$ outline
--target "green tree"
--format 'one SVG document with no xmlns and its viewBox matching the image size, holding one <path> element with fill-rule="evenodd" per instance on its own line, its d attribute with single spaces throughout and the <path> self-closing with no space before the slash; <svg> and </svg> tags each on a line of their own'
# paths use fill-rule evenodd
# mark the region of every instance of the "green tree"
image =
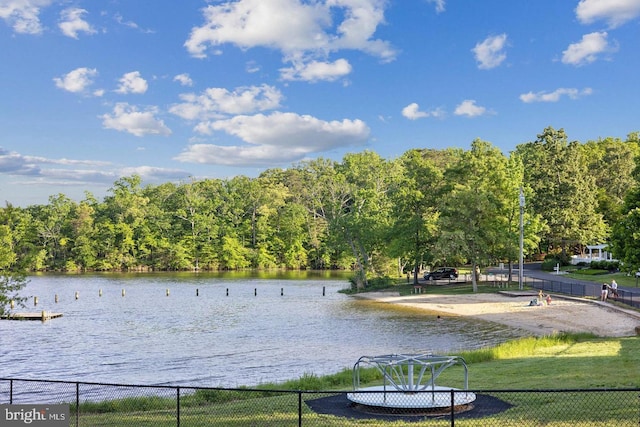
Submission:
<svg viewBox="0 0 640 427">
<path fill-rule="evenodd" d="M 622 214 L 622 218 L 613 227 L 609 242 L 611 252 L 613 256 L 621 261 L 627 271 L 637 271 L 640 267 L 640 183 L 636 183 L 636 185 L 628 192 L 621 210 Z"/>
<path fill-rule="evenodd" d="M 76 209 L 76 203 L 63 194 L 59 194 L 49 197 L 49 204 L 37 206 L 32 206 L 28 208 L 29 212 L 32 217 L 37 234 L 39 247 L 46 253 L 46 268 L 61 270 L 65 268 L 68 259 L 70 255 L 73 244 L 71 233 L 71 226 L 70 222 L 71 214 Z"/>
<path fill-rule="evenodd" d="M 281 267 L 285 265 L 283 254 L 287 251 L 286 242 L 279 234 L 279 228 L 283 225 L 280 220 L 281 214 L 285 210 L 289 193 L 286 187 L 281 183 L 262 175 L 254 180 L 253 191 L 249 197 L 249 209 L 252 225 L 252 242 L 255 253 L 254 260 L 254 266 L 261 268 Z M 292 228 L 295 224 L 289 224 Z"/>
<path fill-rule="evenodd" d="M 503 221 L 503 232 L 499 236 L 495 257 L 500 260 L 506 260 L 508 264 L 508 281 L 512 281 L 513 269 L 513 262 L 519 259 L 520 245 L 520 194 L 521 188 L 525 199 L 525 204 L 522 211 L 523 215 L 523 253 L 525 257 L 537 249 L 540 239 L 540 234 L 546 229 L 539 214 L 536 214 L 526 202 L 532 193 L 531 189 L 524 184 L 524 168 L 520 158 L 513 152 L 506 161 L 504 179 L 495 183 L 494 190 L 503 200 L 500 204 L 501 208 L 497 213 Z"/>
<path fill-rule="evenodd" d="M 306 229 L 307 219 L 307 212 L 303 205 L 291 202 L 282 207 L 278 212 L 276 234 L 275 239 L 281 243 L 281 247 L 278 252 L 280 256 L 281 263 L 288 268 L 305 268 L 308 264 L 308 256 L 306 247 L 307 235 Z"/>
<path fill-rule="evenodd" d="M 99 268 L 107 270 L 129 270 L 139 266 L 140 260 L 137 256 L 149 253 L 140 245 L 149 231 L 149 225 L 146 221 L 147 207 L 149 200 L 145 195 L 141 187 L 141 176 L 134 175 L 119 179 L 109 191 L 112 195 L 106 196 L 104 202 L 100 205 L 97 213 L 96 230 L 101 247 L 99 249 Z"/>
<path fill-rule="evenodd" d="M 298 194 L 309 214 L 309 237 L 312 247 L 314 262 L 315 267 L 350 268 L 354 262 L 351 252 L 341 235 L 338 223 L 346 212 L 349 201 L 349 193 L 346 187 L 344 177 L 338 174 L 336 168 L 337 163 L 329 159 L 319 158 L 314 160 L 301 163 L 297 168 L 298 172 L 292 181 L 297 185 L 293 187 L 292 194 Z"/>
<path fill-rule="evenodd" d="M 175 195 L 177 186 L 173 183 L 164 183 L 157 186 L 146 186 L 143 190 L 143 197 L 148 200 L 145 210 L 143 232 L 138 241 L 138 255 L 148 268 L 156 270 L 174 270 L 187 269 L 191 264 L 185 251 L 176 235 L 180 235 L 181 229 L 173 220 L 172 214 L 175 210 L 174 200 L 171 198 Z"/>
<path fill-rule="evenodd" d="M 400 265 L 408 264 L 413 272 L 413 283 L 417 285 L 419 272 L 424 261 L 432 261 L 431 256 L 437 233 L 437 222 L 439 215 L 439 197 L 442 192 L 443 176 L 443 170 L 434 163 L 432 159 L 435 150 L 411 150 L 403 154 L 399 161 L 402 166 L 401 180 L 390 194 L 392 203 L 393 219 L 388 240 L 390 253 L 400 259 Z"/>
<path fill-rule="evenodd" d="M 289 178 L 298 174 L 298 170 L 285 171 L 278 169 L 271 169 L 262 173 L 259 177 L 261 184 L 270 195 L 266 207 L 262 221 L 267 223 L 262 227 L 267 231 L 260 234 L 261 245 L 267 247 L 276 265 L 288 268 L 304 268 L 308 266 L 307 250 L 306 246 L 307 238 L 307 213 L 305 206 L 301 204 L 301 198 L 292 195 L 292 189 L 286 184 Z"/>
<path fill-rule="evenodd" d="M 328 160 L 320 158 L 313 161 L 302 162 L 294 168 L 284 171 L 269 170 L 269 174 L 278 176 L 278 180 L 288 188 L 289 194 L 289 202 L 303 207 L 306 211 L 304 229 L 305 235 L 307 259 L 311 268 L 323 269 L 342 266 L 338 263 L 332 263 L 336 260 L 335 254 L 341 252 L 328 244 L 329 234 L 329 228 L 323 201 L 324 189 L 318 183 L 324 181 L 334 170 L 334 163 Z"/>
<path fill-rule="evenodd" d="M 250 267 L 249 252 L 236 237 L 227 235 L 222 237 L 222 246 L 220 255 L 223 266 L 228 269 L 240 269 Z"/>
<path fill-rule="evenodd" d="M 191 268 L 199 269 L 203 249 L 208 241 L 208 234 L 211 229 L 211 211 L 204 187 L 201 183 L 194 181 L 180 185 L 176 190 L 174 195 L 175 201 L 172 211 L 174 216 L 183 223 L 184 228 L 179 226 L 175 228 L 183 232 L 175 236 L 180 242 L 180 246 L 185 247 Z"/>
<path fill-rule="evenodd" d="M 602 215 L 607 225 L 611 226 L 620 220 L 621 211 L 625 195 L 635 183 L 633 172 L 636 166 L 635 159 L 639 154 L 637 142 L 623 141 L 617 138 L 608 137 L 594 141 L 588 141 L 583 147 L 584 155 L 588 162 L 589 174 L 594 177 L 597 188 L 597 212 Z"/>
<path fill-rule="evenodd" d="M 255 195 L 247 196 L 251 192 L 257 192 L 249 178 L 242 176 L 238 176 L 231 179 L 223 181 L 220 190 L 220 203 L 217 209 L 217 214 L 219 218 L 219 236 L 220 246 L 219 253 L 220 267 L 226 269 L 233 269 L 251 267 L 251 257 L 255 258 L 255 248 L 254 241 L 257 214 L 254 210 Z"/>
<path fill-rule="evenodd" d="M 0 316 L 7 314 L 11 309 L 11 302 L 19 306 L 24 306 L 25 296 L 20 296 L 19 292 L 23 289 L 27 282 L 24 273 L 15 269 L 16 261 L 17 257 L 13 249 L 13 240 L 10 227 L 7 225 L 0 225 Z"/>
<path fill-rule="evenodd" d="M 34 220 L 31 214 L 30 210 L 17 207 L 7 203 L 5 208 L 0 209 L 0 224 L 8 226 L 11 232 L 13 242 L 12 246 L 16 256 L 16 264 L 15 268 L 19 270 L 30 270 L 39 271 L 45 269 L 45 252 L 39 244 L 39 240 L 37 236 L 37 228 Z"/>
<path fill-rule="evenodd" d="M 439 238 L 437 248 L 442 259 L 466 260 L 472 267 L 472 283 L 474 292 L 477 292 L 477 271 L 479 267 L 489 265 L 505 253 L 506 242 L 511 240 L 508 225 L 513 210 L 511 200 L 518 190 L 518 182 L 510 177 L 509 162 L 499 150 L 487 142 L 476 139 L 472 144 L 470 150 L 463 153 L 459 162 L 445 172 L 445 178 L 450 188 L 449 192 L 443 197 L 439 224 L 442 231 Z"/>
<path fill-rule="evenodd" d="M 336 184 L 342 186 L 342 195 L 338 199 L 342 205 L 333 207 L 335 214 L 332 223 L 334 233 L 348 244 L 354 257 L 357 275 L 356 287 L 367 287 L 367 274 L 372 273 L 379 276 L 389 274 L 389 260 L 386 253 L 386 239 L 391 222 L 392 203 L 389 195 L 391 190 L 399 181 L 400 168 L 396 162 L 388 162 L 375 153 L 367 151 L 358 154 L 349 154 L 345 156 L 342 163 L 336 166 L 337 176 Z"/>
<path fill-rule="evenodd" d="M 582 245 L 602 242 L 606 236 L 606 227 L 601 214 L 597 212 L 597 188 L 594 176 L 590 174 L 587 160 L 578 141 L 569 142 L 563 129 L 556 130 L 548 126 L 534 142 L 518 145 L 516 152 L 522 159 L 525 169 L 525 183 L 533 192 L 526 202 L 543 218 L 547 231 L 543 237 L 549 249 L 561 251 L 565 257 Z"/>
<path fill-rule="evenodd" d="M 86 270 L 90 270 L 94 268 L 97 262 L 95 254 L 96 252 L 96 246 L 94 220 L 94 208 L 95 202 L 90 202 L 84 201 L 75 206 L 70 219 L 70 231 L 73 244 L 71 248 L 71 256 L 74 263 L 79 269 Z"/>
</svg>

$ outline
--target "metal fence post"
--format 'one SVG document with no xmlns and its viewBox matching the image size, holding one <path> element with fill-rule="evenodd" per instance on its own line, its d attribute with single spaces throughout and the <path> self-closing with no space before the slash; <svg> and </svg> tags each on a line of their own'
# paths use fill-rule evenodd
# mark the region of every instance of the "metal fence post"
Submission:
<svg viewBox="0 0 640 427">
<path fill-rule="evenodd" d="M 177 386 L 176 389 L 176 413 L 177 423 L 177 427 L 180 427 L 180 386 Z"/>
<path fill-rule="evenodd" d="M 80 425 L 79 421 L 80 407 L 80 403 L 79 399 L 80 393 L 79 391 L 80 387 L 79 382 L 76 382 L 76 427 L 79 427 Z"/>
<path fill-rule="evenodd" d="M 451 426 L 454 427 L 455 425 L 455 400 L 455 393 L 453 389 L 451 389 L 450 393 L 451 397 L 450 401 L 451 407 Z"/>
<path fill-rule="evenodd" d="M 301 427 L 302 427 L 302 391 L 298 391 L 298 426 Z"/>
<path fill-rule="evenodd" d="M 11 379 L 10 382 L 9 403 L 9 404 L 13 404 L 13 379 Z"/>
</svg>

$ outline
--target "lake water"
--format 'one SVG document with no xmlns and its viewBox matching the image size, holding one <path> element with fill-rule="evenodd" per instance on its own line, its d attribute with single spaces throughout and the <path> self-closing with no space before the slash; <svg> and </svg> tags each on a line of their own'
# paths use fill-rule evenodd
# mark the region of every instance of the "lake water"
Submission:
<svg viewBox="0 0 640 427">
<path fill-rule="evenodd" d="M 309 374 L 324 375 L 352 367 L 359 357 L 398 353 L 418 353 L 453 354 L 462 349 L 475 349 L 517 337 L 523 333 L 491 323 L 454 317 L 438 320 L 435 315 L 357 299 L 337 292 L 349 285 L 346 280 L 315 278 L 297 279 L 246 277 L 200 274 L 165 274 L 161 275 L 74 275 L 32 277 L 22 295 L 37 296 L 39 301 L 35 308 L 31 297 L 22 311 L 47 311 L 64 313 L 63 317 L 46 321 L 0 321 L 0 377 L 136 384 L 150 384 L 217 387 L 253 386 L 266 382 L 279 382 Z"/>
</svg>

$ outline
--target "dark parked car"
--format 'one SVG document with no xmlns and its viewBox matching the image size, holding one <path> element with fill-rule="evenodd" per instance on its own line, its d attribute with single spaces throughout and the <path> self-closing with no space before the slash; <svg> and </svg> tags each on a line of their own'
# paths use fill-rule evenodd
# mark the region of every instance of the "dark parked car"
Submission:
<svg viewBox="0 0 640 427">
<path fill-rule="evenodd" d="M 453 280 L 458 278 L 458 273 L 457 269 L 449 267 L 441 267 L 433 271 L 424 273 L 424 279 L 427 280 L 449 279 Z"/>
</svg>

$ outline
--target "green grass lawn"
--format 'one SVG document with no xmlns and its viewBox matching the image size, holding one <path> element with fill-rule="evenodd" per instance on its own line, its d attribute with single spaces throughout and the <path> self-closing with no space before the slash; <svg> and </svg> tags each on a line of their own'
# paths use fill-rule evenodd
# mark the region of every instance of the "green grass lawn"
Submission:
<svg viewBox="0 0 640 427">
<path fill-rule="evenodd" d="M 579 270 L 572 270 L 567 273 L 566 277 L 570 277 L 579 280 L 591 281 L 599 283 L 611 283 L 612 280 L 616 280 L 619 286 L 628 287 L 640 287 L 640 280 L 633 275 L 627 275 L 627 273 L 617 272 L 619 273 L 609 273 L 602 270 L 583 269 Z"/>
</svg>

